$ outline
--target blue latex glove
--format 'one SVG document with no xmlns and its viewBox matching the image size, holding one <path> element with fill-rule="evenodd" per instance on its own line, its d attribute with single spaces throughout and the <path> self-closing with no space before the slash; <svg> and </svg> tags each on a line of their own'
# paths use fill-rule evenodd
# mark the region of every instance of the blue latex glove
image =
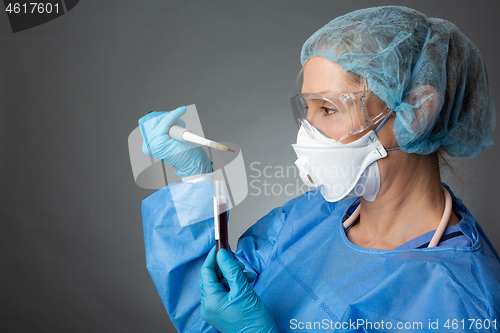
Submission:
<svg viewBox="0 0 500 333">
<path fill-rule="evenodd" d="M 246 332 L 251 333 L 277 333 L 278 329 L 268 309 L 249 284 L 238 261 L 234 260 L 226 250 L 222 249 L 217 253 L 217 259 L 216 261 L 215 248 L 213 248 L 208 255 L 201 269 L 201 291 L 202 295 L 201 306 L 201 318 L 218 330 L 223 333 L 235 332 L 242 333 Z M 218 280 L 217 273 L 217 265 L 226 279 L 230 289 L 228 292 Z"/>
<path fill-rule="evenodd" d="M 247 272 L 243 270 L 245 270 L 245 266 L 241 261 L 235 260 L 238 265 L 243 273 L 243 274 L 249 283 L 252 283 L 256 278 L 256 274 L 251 272 Z M 227 281 L 219 267 L 217 265 L 216 274 L 219 281 L 219 282 L 223 284 L 226 290 L 230 290 L 229 285 Z"/>
<path fill-rule="evenodd" d="M 176 174 L 183 177 L 212 172 L 212 164 L 210 160 L 202 147 L 196 144 L 185 142 L 181 142 L 170 138 L 168 134 L 170 128 L 173 124 L 183 127 L 187 124 L 179 118 L 186 113 L 186 107 L 182 106 L 170 112 L 151 112 L 139 119 L 139 123 L 141 134 L 144 139 L 142 149 L 145 154 L 161 160 L 177 169 Z"/>
</svg>

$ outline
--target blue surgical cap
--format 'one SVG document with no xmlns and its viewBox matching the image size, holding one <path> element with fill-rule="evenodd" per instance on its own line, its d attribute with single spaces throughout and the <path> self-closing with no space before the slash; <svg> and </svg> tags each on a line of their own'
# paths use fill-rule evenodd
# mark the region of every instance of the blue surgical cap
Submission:
<svg viewBox="0 0 500 333">
<path fill-rule="evenodd" d="M 319 56 L 338 63 L 345 69 L 365 78 L 373 92 L 381 98 L 396 114 L 393 130 L 401 150 L 408 153 L 427 154 L 442 150 L 453 156 L 476 157 L 482 149 L 493 146 L 492 135 L 495 125 L 495 111 L 492 92 L 489 85 L 486 66 L 476 46 L 453 24 L 442 19 L 430 18 L 410 8 L 395 6 L 387 6 L 358 10 L 334 19 L 311 36 L 302 47 L 301 60 L 303 65 L 312 57 Z"/>
</svg>

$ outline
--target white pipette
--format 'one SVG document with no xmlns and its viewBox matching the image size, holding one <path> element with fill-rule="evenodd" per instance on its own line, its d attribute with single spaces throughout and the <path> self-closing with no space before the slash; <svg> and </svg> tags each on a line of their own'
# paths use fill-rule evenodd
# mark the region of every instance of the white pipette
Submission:
<svg viewBox="0 0 500 333">
<path fill-rule="evenodd" d="M 173 124 L 170 128 L 168 133 L 170 137 L 174 139 L 179 141 L 186 142 L 186 141 L 195 143 L 217 149 L 223 151 L 229 151 L 235 153 L 235 151 L 220 143 L 204 138 L 192 133 L 187 129 Z"/>
</svg>

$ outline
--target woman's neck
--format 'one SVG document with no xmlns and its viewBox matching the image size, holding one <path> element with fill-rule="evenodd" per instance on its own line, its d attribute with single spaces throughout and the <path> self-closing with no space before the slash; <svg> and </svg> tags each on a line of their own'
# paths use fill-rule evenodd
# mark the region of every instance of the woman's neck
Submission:
<svg viewBox="0 0 500 333">
<path fill-rule="evenodd" d="M 384 165 L 392 162 L 382 160 L 378 161 L 381 172 L 381 188 L 375 201 L 371 202 L 361 199 L 360 220 L 349 230 L 348 237 L 351 242 L 362 247 L 382 249 L 393 249 L 420 235 L 436 229 L 442 218 L 445 206 L 445 201 L 440 179 L 437 156 L 425 156 L 413 154 L 408 154 L 398 151 L 394 151 L 390 153 L 401 155 L 389 160 L 396 161 L 398 165 Z M 447 226 L 458 224 L 458 219 L 453 213 Z M 392 170 L 390 174 L 383 170 Z"/>
</svg>

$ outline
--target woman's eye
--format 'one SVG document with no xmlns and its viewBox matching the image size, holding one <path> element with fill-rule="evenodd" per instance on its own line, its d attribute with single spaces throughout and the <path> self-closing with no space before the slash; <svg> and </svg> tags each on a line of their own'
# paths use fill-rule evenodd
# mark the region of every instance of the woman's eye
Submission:
<svg viewBox="0 0 500 333">
<path fill-rule="evenodd" d="M 328 115 L 338 112 L 337 110 L 331 108 L 325 107 L 321 107 L 325 113 L 327 115 Z"/>
</svg>

